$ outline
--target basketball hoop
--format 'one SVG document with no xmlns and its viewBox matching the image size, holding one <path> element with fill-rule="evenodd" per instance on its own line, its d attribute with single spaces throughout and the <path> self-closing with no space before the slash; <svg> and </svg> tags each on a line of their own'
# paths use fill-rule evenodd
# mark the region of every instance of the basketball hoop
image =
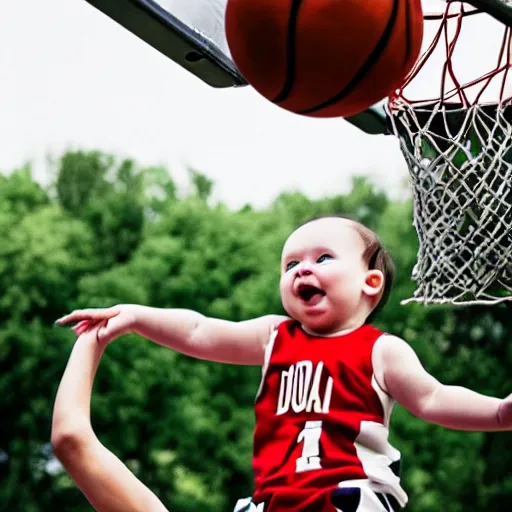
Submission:
<svg viewBox="0 0 512 512">
<path fill-rule="evenodd" d="M 420 245 L 413 277 L 417 285 L 414 296 L 402 303 L 470 305 L 475 304 L 493 304 L 512 299 L 512 110 L 511 29 L 471 6 L 457 1 L 448 1 L 443 12 L 425 14 L 425 26 L 435 24 L 432 39 L 403 85 L 390 99 L 387 108 L 392 131 L 398 138 L 411 175 L 414 204 L 414 222 Z M 493 53 L 487 53 L 486 64 L 489 69 L 482 68 L 476 77 L 467 78 L 462 59 L 457 63 L 466 26 L 479 17 L 494 25 L 493 34 L 497 36 Z M 425 73 L 436 52 L 441 54 L 441 75 L 436 94 L 431 96 L 422 91 L 414 97 L 414 83 L 424 84 Z M 484 38 L 483 33 L 468 33 L 473 39 Z M 472 62 L 474 55 L 466 52 L 463 60 Z"/>
</svg>

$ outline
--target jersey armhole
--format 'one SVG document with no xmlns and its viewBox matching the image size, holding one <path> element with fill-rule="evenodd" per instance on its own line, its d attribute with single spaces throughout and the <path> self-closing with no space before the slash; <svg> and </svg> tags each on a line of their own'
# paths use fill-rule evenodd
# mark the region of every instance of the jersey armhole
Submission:
<svg viewBox="0 0 512 512">
<path fill-rule="evenodd" d="M 270 360 L 275 342 L 278 334 L 278 326 L 273 326 L 270 331 L 268 343 L 266 345 L 264 353 L 264 362 L 262 367 L 262 371 L 260 384 L 256 396 L 256 400 L 257 400 L 262 390 L 263 384 Z"/>
<path fill-rule="evenodd" d="M 382 333 L 379 337 L 375 342 L 372 349 L 372 361 L 373 373 L 374 379 L 376 384 L 382 392 L 390 397 L 391 396 L 385 385 L 384 376 L 384 370 L 382 366 L 382 357 L 377 357 L 375 354 L 375 350 L 378 344 L 385 343 L 385 338 L 390 336 L 386 333 Z M 383 350 L 380 346 L 378 350 Z"/>
<path fill-rule="evenodd" d="M 278 325 L 271 328 L 268 342 L 265 348 L 264 357 L 264 363 L 262 367 L 262 380 L 266 373 L 270 360 L 274 346 L 278 333 Z"/>
</svg>

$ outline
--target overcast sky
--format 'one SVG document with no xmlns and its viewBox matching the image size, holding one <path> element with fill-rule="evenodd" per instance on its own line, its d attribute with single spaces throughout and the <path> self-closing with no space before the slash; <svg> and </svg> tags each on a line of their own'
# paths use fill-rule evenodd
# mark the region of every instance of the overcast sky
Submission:
<svg viewBox="0 0 512 512">
<path fill-rule="evenodd" d="M 407 172 L 396 141 L 393 137 L 365 135 L 342 119 L 315 120 L 288 113 L 266 101 L 249 88 L 219 90 L 211 88 L 163 56 L 82 0 L 0 0 L 0 170 L 7 172 L 27 162 L 33 163 L 37 179 L 45 180 L 46 155 L 59 156 L 65 149 L 98 149 L 123 157 L 131 157 L 143 165 L 166 165 L 179 183 L 186 183 L 186 167 L 192 166 L 211 177 L 216 182 L 215 197 L 235 207 L 248 202 L 262 207 L 284 190 L 301 190 L 312 198 L 345 191 L 351 174 L 367 174 L 394 193 L 403 185 Z"/>
</svg>

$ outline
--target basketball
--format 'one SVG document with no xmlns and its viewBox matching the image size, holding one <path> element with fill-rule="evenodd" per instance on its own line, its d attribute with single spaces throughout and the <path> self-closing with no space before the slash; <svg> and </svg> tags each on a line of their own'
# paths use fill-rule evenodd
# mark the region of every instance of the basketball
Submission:
<svg viewBox="0 0 512 512">
<path fill-rule="evenodd" d="M 346 117 L 359 113 L 387 96 L 401 84 L 419 56 L 423 37 L 423 15 L 420 0 L 228 0 L 226 12 L 226 36 L 233 60 L 246 80 L 263 96 L 286 110 L 313 117 Z"/>
</svg>

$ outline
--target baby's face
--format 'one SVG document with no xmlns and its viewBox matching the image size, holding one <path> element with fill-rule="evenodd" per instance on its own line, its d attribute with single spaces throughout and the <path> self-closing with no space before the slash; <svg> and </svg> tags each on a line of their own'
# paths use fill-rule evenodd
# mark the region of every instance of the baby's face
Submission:
<svg viewBox="0 0 512 512">
<path fill-rule="evenodd" d="M 364 242 L 351 221 L 339 218 L 326 218 L 313 221 L 298 228 L 286 241 L 282 253 L 280 291 L 284 308 L 291 317 L 299 321 L 309 331 L 324 335 L 337 332 L 350 326 L 350 322 L 357 314 L 363 303 L 363 288 L 368 270 L 362 259 L 365 248 Z"/>
</svg>

